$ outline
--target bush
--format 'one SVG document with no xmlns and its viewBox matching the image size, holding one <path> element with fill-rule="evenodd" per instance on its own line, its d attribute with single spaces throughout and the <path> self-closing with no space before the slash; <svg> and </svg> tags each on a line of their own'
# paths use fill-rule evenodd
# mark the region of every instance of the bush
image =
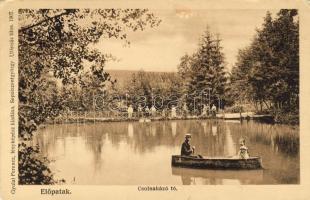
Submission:
<svg viewBox="0 0 310 200">
<path fill-rule="evenodd" d="M 64 179 L 60 180 L 56 180 L 55 181 L 54 176 L 48 166 L 48 164 L 51 162 L 45 157 L 40 156 L 39 147 L 40 146 L 36 146 L 34 147 L 28 146 L 24 143 L 20 143 L 18 147 L 19 148 L 18 155 L 19 159 L 18 163 L 19 171 L 19 184 L 39 185 L 46 184 L 58 184 L 65 183 Z"/>
<path fill-rule="evenodd" d="M 244 112 L 244 110 L 243 106 L 239 105 L 234 105 L 228 108 L 225 108 L 225 112 L 230 113 L 235 113 Z"/>
<path fill-rule="evenodd" d="M 273 115 L 276 123 L 284 124 L 295 125 L 299 125 L 299 113 L 293 112 L 288 112 L 280 111 L 276 111 L 278 112 L 273 112 Z"/>
</svg>

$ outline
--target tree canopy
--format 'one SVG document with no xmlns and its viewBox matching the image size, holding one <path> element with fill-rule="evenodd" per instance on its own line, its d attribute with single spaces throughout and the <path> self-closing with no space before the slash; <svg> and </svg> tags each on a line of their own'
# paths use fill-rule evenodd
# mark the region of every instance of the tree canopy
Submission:
<svg viewBox="0 0 310 200">
<path fill-rule="evenodd" d="M 262 27 L 258 29 L 252 43 L 247 47 L 239 51 L 237 62 L 232 70 L 231 81 L 232 94 L 236 99 L 241 98 L 257 104 L 268 109 L 275 109 L 295 111 L 298 110 L 299 100 L 299 25 L 297 13 L 296 9 L 288 10 L 284 9 L 279 11 L 273 20 L 270 12 L 267 12 Z"/>
<path fill-rule="evenodd" d="M 211 33 L 210 28 L 207 28 L 204 34 L 203 34 L 199 43 L 198 49 L 192 56 L 186 55 L 181 58 L 180 64 L 178 68 L 180 76 L 183 78 L 184 82 L 183 88 L 184 94 L 188 97 L 184 97 L 184 98 L 190 109 L 192 111 L 195 103 L 193 98 L 201 96 L 205 97 L 210 98 L 211 102 L 215 104 L 219 98 L 224 98 L 227 76 L 225 66 L 224 55 L 222 51 L 221 40 L 219 35 L 215 35 Z M 199 102 L 204 104 L 209 102 Z"/>
<path fill-rule="evenodd" d="M 37 149 L 25 145 L 24 140 L 30 140 L 38 125 L 42 124 L 46 119 L 55 117 L 64 109 L 65 101 L 57 85 L 69 87 L 68 85 L 86 87 L 88 83 L 94 86 L 102 87 L 106 81 L 110 80 L 109 74 L 104 70 L 105 62 L 111 58 L 108 52 L 103 52 L 91 47 L 91 45 L 96 43 L 101 39 L 117 38 L 128 43 L 127 34 L 130 31 L 142 31 L 147 27 L 154 27 L 159 25 L 160 20 L 146 9 L 36 9 L 19 9 L 19 28 L 18 32 L 19 48 L 19 88 L 18 92 L 19 98 L 19 137 L 21 142 L 19 146 L 19 152 L 20 156 L 19 163 L 19 182 L 31 184 L 54 183 L 48 168 L 42 166 L 42 162 L 38 162 Z M 88 70 L 86 66 L 87 61 L 90 66 Z M 37 177 L 47 177 L 44 180 Z"/>
</svg>

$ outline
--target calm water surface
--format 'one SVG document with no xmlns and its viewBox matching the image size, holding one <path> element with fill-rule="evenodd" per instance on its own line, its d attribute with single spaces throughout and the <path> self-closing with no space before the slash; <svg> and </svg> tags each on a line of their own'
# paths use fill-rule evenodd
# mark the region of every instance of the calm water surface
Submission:
<svg viewBox="0 0 310 200">
<path fill-rule="evenodd" d="M 122 122 L 87 124 L 71 124 L 49 125 L 41 129 L 33 142 L 39 144 L 43 155 L 54 161 L 51 166 L 57 178 L 64 178 L 68 184 L 138 185 L 145 184 L 173 184 L 177 185 L 202 184 L 299 184 L 299 130 L 288 126 L 262 124 L 251 122 L 226 121 L 204 120 L 181 120 L 179 121 L 163 121 L 147 123 L 131 122 Z M 171 167 L 171 155 L 180 153 L 180 146 L 184 139 L 184 134 L 188 132 L 192 134 L 191 144 L 195 146 L 198 153 L 207 156 L 229 156 L 236 155 L 238 151 L 238 142 L 241 137 L 245 138 L 251 155 L 257 155 L 262 157 L 264 170 L 247 170 L 243 171 L 233 170 L 204 170 L 177 168 Z"/>
</svg>

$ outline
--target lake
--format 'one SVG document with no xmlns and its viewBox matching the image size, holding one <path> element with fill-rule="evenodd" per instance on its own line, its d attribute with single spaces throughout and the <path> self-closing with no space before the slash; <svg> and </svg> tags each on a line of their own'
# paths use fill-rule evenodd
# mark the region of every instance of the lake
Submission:
<svg viewBox="0 0 310 200">
<path fill-rule="evenodd" d="M 157 121 L 148 123 L 126 122 L 65 124 L 47 125 L 39 129 L 38 133 L 33 140 L 33 144 L 39 144 L 43 155 L 54 161 L 50 165 L 56 177 L 65 179 L 67 184 L 100 185 L 194 185 L 210 184 L 214 185 L 227 184 L 298 184 L 300 180 L 299 149 L 299 128 L 282 125 L 274 125 L 258 123 L 253 121 L 248 122 L 215 120 L 177 120 L 173 121 Z M 264 170 L 205 170 L 178 168 L 171 167 L 171 155 L 180 153 L 180 148 L 186 133 L 192 133 L 191 145 L 195 145 L 197 153 L 207 156 L 232 156 L 238 153 L 240 138 L 245 138 L 250 155 L 262 157 Z"/>
</svg>

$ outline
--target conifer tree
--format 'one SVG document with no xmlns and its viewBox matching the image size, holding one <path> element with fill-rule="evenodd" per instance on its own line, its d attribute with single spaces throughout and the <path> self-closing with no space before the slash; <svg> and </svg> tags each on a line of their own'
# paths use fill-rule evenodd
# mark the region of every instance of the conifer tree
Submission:
<svg viewBox="0 0 310 200">
<path fill-rule="evenodd" d="M 195 103 L 197 106 L 197 101 L 193 102 L 193 97 L 200 97 L 201 103 L 206 103 L 202 97 L 209 93 L 208 91 L 210 88 L 210 98 L 212 103 L 217 105 L 218 99 L 223 97 L 225 90 L 225 85 L 227 80 L 226 75 L 225 68 L 224 55 L 220 43 L 221 41 L 218 35 L 213 35 L 210 31 L 208 27 L 205 32 L 200 41 L 199 47 L 197 52 L 192 55 L 190 68 L 191 69 L 187 70 L 188 75 L 186 80 L 185 78 L 185 90 L 188 97 L 187 100 L 190 109 L 192 110 Z"/>
<path fill-rule="evenodd" d="M 250 46 L 247 47 L 239 52 L 236 64 L 232 71 L 231 80 L 231 94 L 243 94 L 249 101 L 260 105 L 260 110 L 264 107 L 270 111 L 298 111 L 299 99 L 299 25 L 297 15 L 297 10 L 293 9 L 284 9 L 279 11 L 273 20 L 270 12 L 267 12 L 262 26 L 257 32 Z"/>
</svg>

